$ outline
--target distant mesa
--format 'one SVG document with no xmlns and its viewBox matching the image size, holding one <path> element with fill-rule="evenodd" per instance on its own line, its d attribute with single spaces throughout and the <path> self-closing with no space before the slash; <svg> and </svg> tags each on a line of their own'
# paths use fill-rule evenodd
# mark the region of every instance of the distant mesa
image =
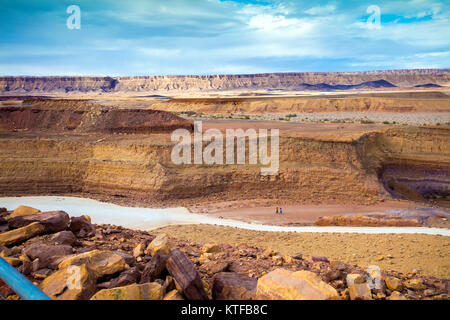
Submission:
<svg viewBox="0 0 450 320">
<path fill-rule="evenodd" d="M 359 89 L 378 89 L 400 87 L 438 87 L 447 85 L 450 81 L 450 69 L 413 69 L 409 70 L 389 70 L 358 72 L 313 72 L 219 75 L 150 76 L 99 77 L 79 76 L 49 76 L 45 77 L 23 76 L 0 76 L 0 93 L 39 95 L 46 93 L 111 93 L 127 93 L 142 92 L 151 95 L 169 95 L 173 92 L 200 92 L 240 90 L 245 93 L 254 90 L 267 90 L 271 91 L 284 90 L 321 90 L 325 91 Z"/>
<path fill-rule="evenodd" d="M 414 87 L 427 88 L 438 88 L 443 86 L 433 83 L 426 83 L 428 84 L 423 84 L 417 85 Z"/>
</svg>

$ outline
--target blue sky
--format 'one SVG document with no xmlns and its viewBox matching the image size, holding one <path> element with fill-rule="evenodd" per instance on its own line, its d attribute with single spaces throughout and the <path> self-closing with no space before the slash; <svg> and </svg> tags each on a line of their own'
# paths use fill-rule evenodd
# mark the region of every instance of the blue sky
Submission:
<svg viewBox="0 0 450 320">
<path fill-rule="evenodd" d="M 0 75 L 104 75 L 221 74 L 316 71 L 350 71 L 413 68 L 450 68 L 450 1 L 421 0 L 399 1 L 350 0 L 344 1 L 308 0 L 261 0 L 131 0 L 127 1 L 95 0 L 34 0 L 1 0 L 0 15 Z M 70 15 L 65 12 L 69 5 L 78 5 L 81 10 L 81 29 L 67 29 L 66 21 Z M 380 11 L 380 27 L 366 23 L 374 11 L 367 12 L 368 6 L 377 6 Z"/>
</svg>

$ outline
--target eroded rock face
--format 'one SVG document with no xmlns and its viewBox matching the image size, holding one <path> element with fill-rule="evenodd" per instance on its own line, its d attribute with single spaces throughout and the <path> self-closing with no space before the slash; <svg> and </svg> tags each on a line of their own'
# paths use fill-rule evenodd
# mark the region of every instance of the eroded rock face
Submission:
<svg viewBox="0 0 450 320">
<path fill-rule="evenodd" d="M 46 233 L 53 233 L 65 230 L 68 227 L 70 219 L 68 214 L 63 211 L 49 211 L 47 212 L 42 212 L 30 215 L 20 216 L 15 217 L 8 220 L 8 225 L 11 229 L 15 228 L 19 228 L 25 226 L 34 222 L 37 222 L 44 226 Z"/>
</svg>

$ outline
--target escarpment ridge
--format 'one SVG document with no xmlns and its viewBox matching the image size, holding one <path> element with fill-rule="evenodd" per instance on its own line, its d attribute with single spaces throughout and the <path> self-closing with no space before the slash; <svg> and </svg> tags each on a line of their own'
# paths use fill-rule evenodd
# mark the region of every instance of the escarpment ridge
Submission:
<svg viewBox="0 0 450 320">
<path fill-rule="evenodd" d="M 55 76 L 38 77 L 30 76 L 6 76 L 0 77 L 0 92 L 26 93 L 99 92 L 142 92 L 213 91 L 247 89 L 284 90 L 323 90 L 321 91 L 373 88 L 391 88 L 397 86 L 408 87 L 434 84 L 438 86 L 446 86 L 450 84 L 450 69 L 413 69 L 409 70 L 394 70 L 355 72 L 313 72 L 291 73 L 246 74 L 238 75 L 206 75 L 166 76 L 137 76 L 121 77 Z"/>
<path fill-rule="evenodd" d="M 7 130 L 20 130 L 48 132 L 67 132 L 72 131 L 78 133 L 88 132 L 111 133 L 117 132 L 128 133 L 170 132 L 178 128 L 185 128 L 190 130 L 194 127 L 192 121 L 186 120 L 172 113 L 160 110 L 142 109 L 123 109 L 104 106 L 87 101 L 75 100 L 51 100 L 29 99 L 24 101 L 22 105 L 16 106 L 6 106 L 0 107 L 0 129 Z"/>
</svg>

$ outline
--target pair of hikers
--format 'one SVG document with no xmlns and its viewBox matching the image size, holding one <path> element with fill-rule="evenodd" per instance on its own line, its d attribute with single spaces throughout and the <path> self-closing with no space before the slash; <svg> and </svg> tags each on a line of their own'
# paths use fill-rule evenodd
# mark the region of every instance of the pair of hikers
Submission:
<svg viewBox="0 0 450 320">
<path fill-rule="evenodd" d="M 280 207 L 281 208 L 276 207 L 276 212 L 274 213 L 278 214 L 282 214 L 282 208 Z"/>
</svg>

